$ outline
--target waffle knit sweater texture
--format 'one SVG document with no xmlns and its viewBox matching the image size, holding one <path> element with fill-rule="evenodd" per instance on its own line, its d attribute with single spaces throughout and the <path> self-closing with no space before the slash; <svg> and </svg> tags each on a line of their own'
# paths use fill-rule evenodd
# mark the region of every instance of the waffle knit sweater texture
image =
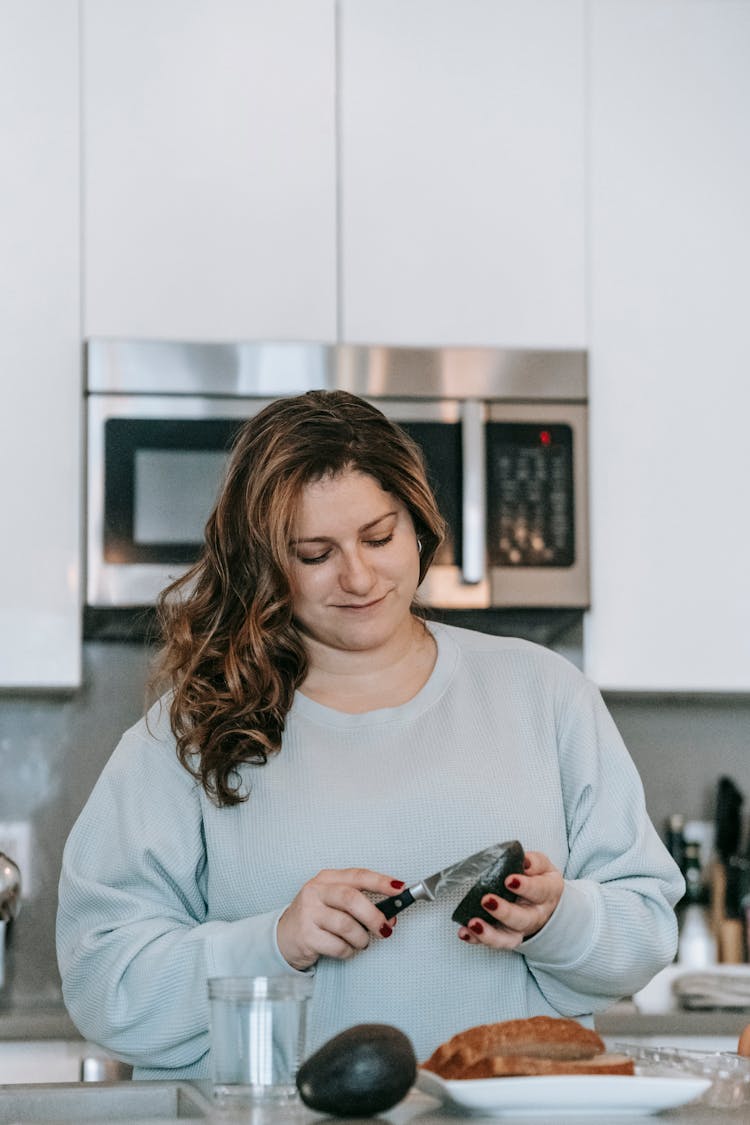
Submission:
<svg viewBox="0 0 750 1125">
<path fill-rule="evenodd" d="M 417 903 L 404 911 L 391 938 L 376 938 L 350 961 L 321 958 L 314 969 L 307 1052 L 348 1026 L 364 1022 L 391 1023 L 408 1033 L 421 1060 L 456 1031 L 480 1023 L 539 1014 L 570 1016 L 590 1025 L 593 1013 L 640 988 L 675 956 L 676 926 L 673 906 L 683 892 L 682 878 L 647 816 L 640 779 L 597 690 L 573 665 L 533 643 L 430 624 L 438 644 L 438 662 L 423 689 L 403 706 L 354 715 L 334 711 L 297 693 L 279 752 L 264 766 L 243 769 L 251 798 L 237 807 L 217 809 L 177 759 L 166 709 L 159 706 L 122 736 L 71 833 L 65 849 L 59 890 L 58 953 L 65 1003 L 81 1034 L 135 1065 L 135 1077 L 208 1077 L 210 1048 L 207 979 L 214 976 L 292 973 L 274 942 L 277 918 L 305 881 L 324 868 L 368 867 L 411 883 L 490 844 L 517 837 L 527 849 L 545 852 L 566 877 L 562 900 L 543 929 L 511 952 L 462 943 L 450 916 L 462 892 L 434 903 Z"/>
</svg>

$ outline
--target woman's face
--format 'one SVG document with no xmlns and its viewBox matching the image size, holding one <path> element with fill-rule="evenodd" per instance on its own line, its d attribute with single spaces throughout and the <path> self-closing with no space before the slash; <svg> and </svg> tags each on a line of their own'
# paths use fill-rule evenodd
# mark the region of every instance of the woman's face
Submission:
<svg viewBox="0 0 750 1125">
<path fill-rule="evenodd" d="M 382 646 L 412 627 L 411 605 L 419 580 L 419 555 L 414 525 L 406 507 L 369 475 L 352 470 L 305 485 L 300 498 L 292 547 L 292 587 L 295 618 L 305 633 L 324 646 L 347 651 L 365 651 Z"/>
</svg>

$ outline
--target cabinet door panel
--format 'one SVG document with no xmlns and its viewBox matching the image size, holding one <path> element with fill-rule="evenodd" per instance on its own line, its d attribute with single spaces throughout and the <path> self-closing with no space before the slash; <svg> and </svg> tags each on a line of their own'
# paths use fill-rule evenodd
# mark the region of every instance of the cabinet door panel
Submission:
<svg viewBox="0 0 750 1125">
<path fill-rule="evenodd" d="M 85 335 L 214 340 L 257 338 L 332 339 L 335 335 L 335 271 L 334 0 L 83 0 L 84 107 Z"/>
<path fill-rule="evenodd" d="M 750 4 L 707 0 L 604 0 L 591 5 L 591 281 L 592 609 L 585 626 L 586 669 L 601 685 L 619 690 L 750 690 L 750 522 L 747 517 L 749 383 L 747 357 L 750 166 Z"/>
<path fill-rule="evenodd" d="M 28 0 L 24 4 L 0 2 L 0 134 L 3 140 L 3 164 L 0 176 L 0 385 L 2 389 L 0 457 L 0 688 L 75 688 L 81 681 L 80 605 L 80 395 L 81 391 L 78 100 L 78 16 L 76 0 Z"/>
<path fill-rule="evenodd" d="M 584 345 L 584 4 L 574 0 L 472 0 L 470 4 L 449 0 L 380 0 L 340 0 L 340 58 L 342 322 L 344 339 L 355 342 L 573 347 Z"/>
</svg>

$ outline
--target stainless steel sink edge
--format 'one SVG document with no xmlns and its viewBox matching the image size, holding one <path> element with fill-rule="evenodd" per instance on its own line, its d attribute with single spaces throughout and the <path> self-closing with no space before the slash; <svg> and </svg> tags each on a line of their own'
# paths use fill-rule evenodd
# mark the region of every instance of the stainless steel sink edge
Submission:
<svg viewBox="0 0 750 1125">
<path fill-rule="evenodd" d="M 127 1082 L 23 1084 L 0 1085 L 0 1125 L 20 1125 L 25 1122 L 117 1122 L 144 1125 L 174 1120 L 205 1120 L 210 1117 L 213 1109 L 212 1101 L 199 1087 L 187 1081 L 126 1081 Z"/>
</svg>

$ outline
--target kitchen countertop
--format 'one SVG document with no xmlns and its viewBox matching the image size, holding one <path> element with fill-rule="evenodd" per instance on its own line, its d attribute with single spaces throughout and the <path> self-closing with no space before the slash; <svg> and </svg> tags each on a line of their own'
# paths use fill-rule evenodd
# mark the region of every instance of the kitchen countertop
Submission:
<svg viewBox="0 0 750 1125">
<path fill-rule="evenodd" d="M 333 1125 L 334 1119 L 313 1112 L 301 1105 L 258 1106 L 233 1112 L 213 1107 L 207 1082 L 152 1083 L 111 1083 L 98 1089 L 88 1088 L 85 1121 L 100 1125 L 116 1120 L 122 1125 L 162 1125 L 177 1118 L 208 1121 L 215 1125 L 312 1125 L 324 1120 Z M 418 1090 L 412 1090 L 406 1098 L 391 1110 L 381 1113 L 377 1119 L 379 1125 L 475 1125 L 481 1122 L 500 1121 L 510 1125 L 536 1121 L 549 1123 L 555 1120 L 546 1110 L 534 1117 L 525 1114 L 499 1117 L 487 1117 L 445 1111 L 436 1100 Z M 65 1105 L 65 1094 L 74 1092 L 74 1086 L 22 1087 L 0 1087 L 0 1122 L 10 1121 L 17 1122 L 41 1120 L 34 1113 L 34 1101 L 40 1089 L 57 1100 L 58 1113 L 54 1116 L 59 1125 L 81 1125 L 82 1118 L 60 1116 L 59 1107 Z M 723 1118 L 732 1121 L 747 1121 L 747 1106 L 734 1110 L 718 1110 L 696 1103 L 666 1111 L 658 1115 L 628 1116 L 627 1120 L 660 1121 L 674 1125 L 707 1125 Z M 144 1095 L 168 1094 L 179 1088 L 195 1096 L 191 1106 L 182 1105 L 182 1112 L 166 1111 L 153 1117 L 129 1116 L 122 1112 L 138 1093 L 138 1086 Z M 623 1117 L 619 1113 L 597 1112 L 593 1117 L 591 1113 L 567 1114 L 559 1120 L 567 1125 L 590 1125 L 593 1119 L 600 1125 L 622 1125 Z M 102 1114 L 98 1115 L 95 1104 L 101 1098 Z M 17 1097 L 30 1099 L 24 1107 Z M 352 1119 L 339 1119 L 343 1122 L 353 1125 Z M 17 1103 L 12 1106 L 6 1097 Z"/>
<path fill-rule="evenodd" d="M 724 1039 L 720 1049 L 732 1049 L 740 1031 L 750 1020 L 750 1010 L 639 1012 L 632 1001 L 622 1001 L 597 1017 L 595 1025 L 610 1047 L 616 1041 L 645 1039 L 665 1044 L 690 1037 L 705 1044 L 706 1049 L 718 1049 L 718 1039 Z M 287 1125 L 311 1125 L 324 1119 L 303 1107 L 257 1107 L 238 1115 L 212 1107 L 208 1082 L 125 1083 L 103 1083 L 101 1088 L 129 1090 L 136 1086 L 181 1086 L 194 1090 L 205 1099 L 206 1113 L 202 1119 L 220 1125 Z M 62 1005 L 48 1008 L 28 1009 L 0 1008 L 0 1041 L 83 1040 Z M 379 1125 L 475 1125 L 483 1121 L 528 1122 L 533 1120 L 550 1122 L 549 1113 L 541 1112 L 537 1118 L 518 1115 L 491 1118 L 443 1110 L 439 1103 L 420 1091 L 414 1090 L 402 1103 L 378 1117 Z M 706 1125 L 721 1118 L 747 1121 L 750 1117 L 750 1105 L 736 1110 L 717 1109 L 698 1103 L 650 1116 L 632 1117 L 628 1119 L 671 1122 L 677 1125 Z M 10 1111 L 4 1092 L 34 1091 L 34 1086 L 7 1086 L 0 1089 L 0 1123 L 40 1120 L 40 1117 L 4 1116 L 3 1105 Z M 104 1123 L 117 1120 L 122 1125 L 128 1125 L 128 1118 L 119 1113 L 105 1113 L 100 1117 L 86 1115 L 85 1121 Z M 615 1125 L 623 1120 L 621 1113 L 596 1112 L 597 1125 Z M 592 1114 L 565 1115 L 566 1125 L 590 1125 Z M 170 1118 L 162 1116 L 149 1122 L 141 1115 L 130 1119 L 133 1125 L 163 1125 Z M 81 1124 L 82 1117 L 57 1117 L 57 1121 Z M 92 1098 L 96 1099 L 95 1084 L 88 1083 Z"/>
<path fill-rule="evenodd" d="M 632 1002 L 622 1002 L 599 1014 L 595 1020 L 596 1028 L 604 1038 L 655 1036 L 738 1037 L 740 1032 L 750 1021 L 750 1009 L 698 1011 L 673 1010 L 660 1012 L 640 1013 Z M 63 1006 L 44 1008 L 0 1008 L 0 1040 L 78 1040 L 82 1038 Z"/>
<path fill-rule="evenodd" d="M 683 1010 L 675 1009 L 653 1012 L 640 1012 L 632 1002 L 623 1001 L 595 1017 L 595 1025 L 600 1035 L 607 1040 L 649 1037 L 658 1037 L 667 1043 L 670 1037 L 725 1038 L 738 1039 L 741 1031 L 750 1021 L 750 1009 Z"/>
<path fill-rule="evenodd" d="M 674 1039 L 689 1037 L 706 1041 L 713 1040 L 711 1047 L 725 1050 L 734 1048 L 741 1032 L 750 1022 L 750 1008 L 683 1009 L 676 1006 L 674 982 L 688 971 L 682 966 L 673 963 L 661 971 L 633 998 L 627 998 L 615 1003 L 595 1017 L 595 1027 L 609 1045 L 616 1040 L 641 1039 L 658 1040 L 666 1045 Z M 57 1040 L 78 1041 L 82 1038 L 69 1016 L 61 999 L 26 1007 L 13 1004 L 10 995 L 0 999 L 0 1040 Z M 721 975 L 744 975 L 750 979 L 750 964 L 715 966 L 712 972 Z M 746 989 L 738 991 L 738 997 L 748 995 Z"/>
</svg>

